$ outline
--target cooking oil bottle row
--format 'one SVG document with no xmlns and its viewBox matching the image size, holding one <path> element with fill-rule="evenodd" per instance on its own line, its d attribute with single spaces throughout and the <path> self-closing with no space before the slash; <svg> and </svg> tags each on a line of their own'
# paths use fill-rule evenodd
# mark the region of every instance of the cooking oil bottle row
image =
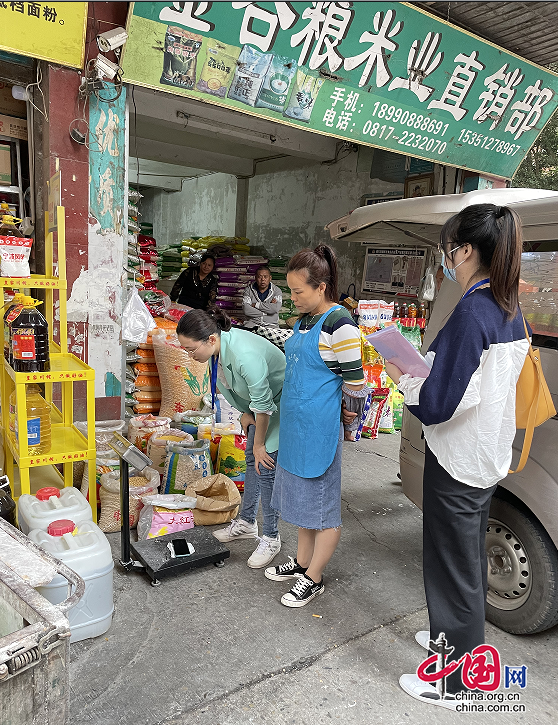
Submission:
<svg viewBox="0 0 558 725">
<path fill-rule="evenodd" d="M 48 324 L 45 318 L 36 308 L 42 302 L 17 292 L 4 315 L 4 356 L 15 372 L 44 372 L 50 370 Z M 26 385 L 26 430 L 29 456 L 47 453 L 51 450 L 51 408 L 42 395 L 41 389 L 37 384 Z M 10 433 L 18 443 L 23 432 L 18 429 L 18 418 L 16 412 L 16 394 L 15 389 L 10 396 L 9 409 L 9 425 Z"/>
</svg>

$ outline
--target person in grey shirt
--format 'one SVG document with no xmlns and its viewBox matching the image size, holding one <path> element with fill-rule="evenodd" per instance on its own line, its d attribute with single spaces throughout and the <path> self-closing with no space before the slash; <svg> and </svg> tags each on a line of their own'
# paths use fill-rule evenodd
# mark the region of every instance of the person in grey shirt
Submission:
<svg viewBox="0 0 558 725">
<path fill-rule="evenodd" d="M 245 287 L 243 298 L 243 309 L 246 317 L 245 328 L 252 329 L 259 326 L 279 327 L 279 311 L 282 306 L 282 294 L 280 289 L 272 283 L 271 270 L 266 266 L 261 266 L 256 273 L 255 282 Z"/>
</svg>

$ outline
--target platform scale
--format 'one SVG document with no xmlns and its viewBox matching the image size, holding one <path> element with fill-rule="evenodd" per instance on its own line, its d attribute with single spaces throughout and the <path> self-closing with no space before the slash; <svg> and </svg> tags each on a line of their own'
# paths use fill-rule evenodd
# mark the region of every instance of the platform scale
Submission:
<svg viewBox="0 0 558 725">
<path fill-rule="evenodd" d="M 121 529 L 121 566 L 128 571 L 143 571 L 149 575 L 152 586 L 159 586 L 162 577 L 178 574 L 188 570 L 212 564 L 219 567 L 224 566 L 225 559 L 230 558 L 230 551 L 202 526 L 187 530 L 132 543 L 130 536 L 129 509 L 129 466 L 141 472 L 153 462 L 145 454 L 116 432 L 108 444 L 116 452 L 120 459 Z M 188 550 L 192 552 L 181 556 L 176 552 Z"/>
</svg>

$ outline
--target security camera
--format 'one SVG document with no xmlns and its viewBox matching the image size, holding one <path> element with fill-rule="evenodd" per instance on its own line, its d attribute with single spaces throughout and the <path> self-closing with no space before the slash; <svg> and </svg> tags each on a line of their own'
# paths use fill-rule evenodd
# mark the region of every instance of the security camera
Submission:
<svg viewBox="0 0 558 725">
<path fill-rule="evenodd" d="M 104 56 L 98 55 L 95 61 L 95 68 L 98 79 L 106 78 L 109 80 L 113 80 L 117 74 L 120 69 L 119 65 L 111 61 Z"/>
<path fill-rule="evenodd" d="M 100 51 L 106 53 L 118 49 L 126 42 L 128 35 L 124 28 L 118 27 L 97 35 L 97 41 Z"/>
</svg>

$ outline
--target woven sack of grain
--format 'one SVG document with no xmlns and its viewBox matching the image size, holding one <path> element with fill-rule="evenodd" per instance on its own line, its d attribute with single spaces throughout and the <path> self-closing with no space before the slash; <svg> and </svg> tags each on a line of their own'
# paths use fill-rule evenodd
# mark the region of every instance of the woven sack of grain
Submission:
<svg viewBox="0 0 558 725">
<path fill-rule="evenodd" d="M 193 360 L 180 346 L 176 333 L 172 333 L 162 330 L 157 330 L 152 333 L 155 356 L 159 373 L 162 394 L 161 405 L 159 415 L 174 418 L 175 414 L 190 410 L 200 410 L 203 405 L 202 397 L 208 392 L 210 387 L 208 363 L 200 363 Z"/>
</svg>

